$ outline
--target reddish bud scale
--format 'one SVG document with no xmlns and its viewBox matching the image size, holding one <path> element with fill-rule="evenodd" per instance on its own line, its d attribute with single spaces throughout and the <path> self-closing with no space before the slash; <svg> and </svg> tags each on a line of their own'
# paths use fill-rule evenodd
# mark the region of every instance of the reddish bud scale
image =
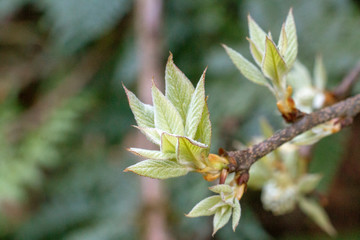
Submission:
<svg viewBox="0 0 360 240">
<path fill-rule="evenodd" d="M 335 97 L 334 93 L 327 91 L 325 91 L 324 96 L 325 94 L 324 107 L 332 105 L 336 103 L 337 101 L 338 103 L 338 100 L 336 96 Z"/>
<path fill-rule="evenodd" d="M 222 169 L 220 176 L 219 184 L 225 184 L 226 179 L 228 175 L 228 173 L 227 169 Z"/>
<path fill-rule="evenodd" d="M 239 177 L 237 179 L 237 185 L 247 184 L 245 183 L 247 183 L 249 179 L 249 175 L 248 171 L 241 173 Z"/>
<path fill-rule="evenodd" d="M 289 123 L 293 123 L 297 121 L 299 119 L 304 116 L 304 113 L 297 109 L 294 101 L 291 96 L 292 94 L 292 87 L 290 86 L 288 86 L 285 96 L 285 100 L 281 100 L 277 102 L 277 107 L 285 121 Z"/>
</svg>

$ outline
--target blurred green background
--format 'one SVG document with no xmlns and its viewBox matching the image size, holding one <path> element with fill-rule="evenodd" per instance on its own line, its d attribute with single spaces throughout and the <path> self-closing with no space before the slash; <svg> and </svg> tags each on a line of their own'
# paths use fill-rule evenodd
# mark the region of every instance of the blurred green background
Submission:
<svg viewBox="0 0 360 240">
<path fill-rule="evenodd" d="M 129 108 L 122 83 L 135 92 L 140 73 L 141 53 L 138 46 L 139 38 L 134 25 L 138 17 L 135 10 L 147 1 L 115 0 L 0 0 L 0 239 L 149 239 L 144 232 L 146 228 L 146 209 L 139 176 L 121 171 L 139 159 L 124 150 L 132 145 L 136 130 L 129 127 L 135 123 Z M 230 150 L 240 141 L 246 143 L 259 134 L 259 118 L 266 117 L 276 129 L 285 126 L 275 109 L 275 100 L 267 89 L 254 85 L 241 76 L 220 45 L 224 43 L 249 57 L 246 14 L 250 13 L 263 29 L 271 31 L 276 37 L 289 9 L 293 7 L 299 40 L 299 59 L 312 70 L 315 54 L 323 54 L 329 78 L 329 90 L 337 85 L 360 58 L 360 1 L 350 0 L 285 0 L 204 0 L 182 1 L 169 0 L 162 2 L 161 14 L 160 47 L 160 68 L 163 74 L 169 50 L 173 53 L 175 63 L 195 84 L 207 65 L 206 91 L 209 96 L 209 107 L 213 130 L 212 152 L 221 147 Z M 336 239 L 360 239 L 360 155 L 359 150 L 360 124 L 357 118 L 353 127 L 321 141 L 314 149 L 309 171 L 322 173 L 324 177 L 318 192 L 339 235 Z M 215 239 L 328 239 L 326 235 L 299 211 L 277 218 L 262 209 L 259 192 L 249 191 L 242 200 L 242 218 L 235 234 L 228 225 L 216 234 Z M 178 179 L 164 181 L 161 207 L 166 221 L 165 228 L 170 239 L 211 239 L 211 218 L 188 219 L 184 216 L 198 201 L 211 194 L 206 188 L 210 185 L 194 173 Z M 353 92 L 360 92 L 358 83 Z"/>
</svg>

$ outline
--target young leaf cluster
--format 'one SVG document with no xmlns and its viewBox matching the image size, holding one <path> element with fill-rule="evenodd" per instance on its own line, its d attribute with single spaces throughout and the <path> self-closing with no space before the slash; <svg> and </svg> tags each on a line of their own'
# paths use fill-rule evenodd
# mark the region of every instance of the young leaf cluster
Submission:
<svg viewBox="0 0 360 240">
<path fill-rule="evenodd" d="M 244 76 L 251 81 L 257 84 L 267 86 L 275 96 L 277 100 L 277 107 L 286 121 L 291 122 L 296 121 L 300 111 L 306 113 L 310 113 L 328 104 L 335 103 L 333 97 L 326 91 L 325 87 L 327 80 L 325 68 L 321 57 L 318 56 L 315 61 L 313 82 L 308 71 L 300 62 L 296 60 L 298 49 L 295 21 L 292 12 L 291 8 L 286 19 L 282 26 L 277 45 L 272 39 L 271 33 L 266 34 L 252 18 L 249 14 L 248 19 L 249 33 L 250 37 L 246 39 L 249 41 L 251 53 L 256 64 L 260 67 L 261 71 L 253 64 L 236 51 L 225 45 L 223 46 L 233 62 Z M 339 131 L 341 128 L 337 120 L 334 120 L 318 126 L 295 138 L 292 142 L 299 145 L 306 145 L 313 144 L 322 138 Z"/>
<path fill-rule="evenodd" d="M 225 184 L 220 184 L 209 188 L 213 192 L 219 194 L 214 196 L 209 197 L 199 202 L 186 216 L 188 217 L 192 217 L 207 216 L 214 215 L 213 222 L 213 235 L 229 221 L 232 215 L 232 227 L 234 232 L 238 225 L 241 215 L 241 207 L 239 202 L 236 196 L 236 191 L 235 187 Z"/>
<path fill-rule="evenodd" d="M 154 178 L 163 179 L 185 175 L 190 171 L 196 171 L 202 173 L 205 179 L 210 180 L 214 180 L 220 175 L 220 171 L 226 166 L 227 162 L 224 158 L 209 158 L 209 154 L 211 139 L 211 124 L 206 99 L 204 86 L 205 82 L 205 70 L 195 88 L 190 81 L 177 67 L 174 63 L 171 53 L 166 66 L 165 75 L 165 82 L 166 84 L 165 95 L 153 84 L 152 89 L 152 94 L 153 106 L 143 103 L 130 91 L 124 87 L 127 95 L 131 109 L 135 117 L 137 123 L 137 127 L 150 141 L 159 146 L 160 150 L 152 150 L 136 148 L 129 148 L 130 151 L 147 159 L 129 167 L 124 171 L 131 171 L 140 175 Z"/>
<path fill-rule="evenodd" d="M 219 177 L 226 178 L 228 161 L 226 157 L 209 153 L 211 138 L 211 126 L 204 88 L 205 70 L 195 88 L 186 76 L 175 66 L 171 53 L 166 66 L 165 77 L 165 96 L 153 84 L 152 88 L 153 106 L 142 103 L 133 93 L 124 87 L 133 113 L 137 123 L 137 128 L 152 142 L 159 146 L 160 150 L 150 150 L 138 148 L 129 148 L 130 151 L 147 159 L 125 169 L 125 171 L 130 171 L 143 176 L 160 179 L 178 177 L 186 174 L 190 171 L 195 171 L 201 173 L 205 180 L 212 181 Z M 233 218 L 232 223 L 234 231 L 237 226 L 241 216 L 240 199 L 244 193 L 245 185 L 237 186 L 236 181 L 238 176 L 234 176 L 230 184 L 220 184 L 209 189 L 218 194 L 205 199 L 196 205 L 187 216 L 193 217 L 214 215 L 213 225 L 214 229 L 214 234 L 227 223 L 232 214 Z"/>
<path fill-rule="evenodd" d="M 281 29 L 278 44 L 275 43 L 270 32 L 267 35 L 252 18 L 249 14 L 248 19 L 248 23 L 250 36 L 248 39 L 251 53 L 255 62 L 259 66 L 256 66 L 230 47 L 223 45 L 227 53 L 235 65 L 247 79 L 257 84 L 267 86 L 275 96 L 278 101 L 284 100 L 288 97 L 287 90 L 286 75 L 292 67 L 297 57 L 298 47 L 295 23 L 292 10 L 290 10 L 286 20 Z"/>
</svg>

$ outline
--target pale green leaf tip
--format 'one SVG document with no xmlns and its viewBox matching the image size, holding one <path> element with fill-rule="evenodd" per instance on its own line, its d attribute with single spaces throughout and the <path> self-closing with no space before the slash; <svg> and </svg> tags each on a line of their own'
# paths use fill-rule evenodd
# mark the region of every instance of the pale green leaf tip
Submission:
<svg viewBox="0 0 360 240">
<path fill-rule="evenodd" d="M 284 23 L 286 23 L 290 18 L 294 19 L 293 12 L 293 8 L 292 6 L 289 10 L 288 14 Z"/>
<path fill-rule="evenodd" d="M 266 41 L 271 41 L 269 42 L 273 43 L 271 36 L 272 35 L 266 35 Z"/>
<path fill-rule="evenodd" d="M 232 226 L 233 233 L 234 232 L 236 232 L 236 229 L 239 224 L 239 222 L 236 223 L 236 224 Z"/>
<path fill-rule="evenodd" d="M 289 10 L 288 16 L 289 15 L 291 15 L 292 17 L 293 13 L 293 8 L 292 6 Z"/>
<path fill-rule="evenodd" d="M 222 46 L 230 57 L 231 52 L 237 52 L 235 50 L 231 48 L 224 44 L 222 44 Z"/>
<path fill-rule="evenodd" d="M 122 85 L 124 89 L 129 103 L 130 103 L 129 93 L 131 93 L 131 91 L 126 88 L 123 82 Z"/>
<path fill-rule="evenodd" d="M 141 131 L 145 128 L 135 125 L 130 125 L 133 127 L 139 130 L 140 131 Z"/>
<path fill-rule="evenodd" d="M 127 151 L 133 154 L 141 157 L 141 155 L 137 152 L 133 150 L 131 149 L 133 148 L 126 148 Z"/>
<path fill-rule="evenodd" d="M 227 45 L 222 43 L 221 45 L 225 50 L 229 48 L 228 47 Z"/>
<path fill-rule="evenodd" d="M 257 46 L 251 38 L 247 37 L 246 36 L 246 40 L 250 43 L 248 44 L 252 44 L 257 47 L 255 48 L 259 48 Z"/>
<path fill-rule="evenodd" d="M 207 65 L 203 72 L 199 81 L 202 81 L 203 86 L 205 83 L 205 77 L 208 67 Z"/>
<path fill-rule="evenodd" d="M 212 237 L 214 237 L 218 230 L 222 229 L 221 228 L 217 228 L 213 230 Z"/>
<path fill-rule="evenodd" d="M 193 216 L 192 213 L 192 211 L 188 212 L 190 213 L 184 214 L 185 217 L 191 218 L 202 217 L 198 215 Z"/>
<path fill-rule="evenodd" d="M 250 14 L 249 12 L 247 16 L 248 22 L 249 25 L 250 23 L 251 22 L 255 22 L 256 23 L 254 19 L 253 19 Z"/>
<path fill-rule="evenodd" d="M 168 62 L 166 63 L 173 63 L 173 55 L 171 51 L 169 51 L 169 52 Z"/>
<path fill-rule="evenodd" d="M 203 72 L 203 75 L 205 79 L 205 75 L 207 71 L 208 67 L 209 66 L 206 66 Z"/>
<path fill-rule="evenodd" d="M 124 87 L 125 92 L 129 91 L 128 90 L 125 86 L 123 82 L 121 82 L 123 89 Z"/>
<path fill-rule="evenodd" d="M 236 229 L 238 225 L 238 222 L 236 225 L 232 227 L 233 232 L 236 232 Z"/>
<path fill-rule="evenodd" d="M 153 77 L 152 80 L 152 84 L 151 88 L 152 94 L 153 99 L 154 99 L 154 95 L 157 93 L 161 93 L 161 92 L 157 87 L 155 83 Z"/>
</svg>

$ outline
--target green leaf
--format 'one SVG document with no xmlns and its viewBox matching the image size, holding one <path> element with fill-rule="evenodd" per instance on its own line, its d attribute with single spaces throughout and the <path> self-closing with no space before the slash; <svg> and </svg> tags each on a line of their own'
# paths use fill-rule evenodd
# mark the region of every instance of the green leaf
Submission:
<svg viewBox="0 0 360 240">
<path fill-rule="evenodd" d="M 214 195 L 216 196 L 207 197 L 209 198 L 204 199 L 194 206 L 194 208 L 185 216 L 190 217 L 209 216 L 214 214 L 215 212 L 215 210 L 211 211 L 208 209 L 210 209 L 217 204 L 222 201 L 220 196 L 218 195 Z"/>
<path fill-rule="evenodd" d="M 184 74 L 174 63 L 172 54 L 170 53 L 166 67 L 165 74 L 165 80 L 166 86 L 165 93 L 166 97 L 170 100 L 177 110 L 182 118 L 185 123 L 188 110 L 191 100 L 191 98 L 194 92 L 194 88 L 192 84 L 188 78 Z"/>
<path fill-rule="evenodd" d="M 232 226 L 234 233 L 235 231 L 235 230 L 239 223 L 239 221 L 241 217 L 241 208 L 240 203 L 236 198 L 235 200 L 234 206 L 233 209 L 232 222 Z"/>
<path fill-rule="evenodd" d="M 197 132 L 195 136 L 195 140 L 197 140 L 205 144 L 210 148 L 211 142 L 211 137 L 212 133 L 211 126 L 210 117 L 207 102 L 206 100 L 202 114 L 201 120 L 197 129 Z"/>
<path fill-rule="evenodd" d="M 166 132 L 178 135 L 184 135 L 184 128 L 183 121 L 179 113 L 171 102 L 159 91 L 153 83 L 152 89 L 152 93 L 154 108 L 154 117 L 155 127 Z"/>
<path fill-rule="evenodd" d="M 159 160 L 166 160 L 175 159 L 176 157 L 175 153 L 165 153 L 160 151 L 154 150 L 150 150 L 138 148 L 130 148 L 129 151 L 145 158 Z"/>
<path fill-rule="evenodd" d="M 205 105 L 205 90 L 204 85 L 206 69 L 205 70 L 200 79 L 191 100 L 188 112 L 186 117 L 185 132 L 185 136 L 186 136 L 192 139 L 194 138 L 197 131 L 197 129 L 202 117 L 202 113 Z"/>
<path fill-rule="evenodd" d="M 223 45 L 224 48 L 234 64 L 247 79 L 257 84 L 267 86 L 269 85 L 267 81 L 264 77 L 260 70 L 257 68 L 250 62 L 241 55 L 241 54 L 230 48 L 225 45 Z"/>
<path fill-rule="evenodd" d="M 314 74 L 314 83 L 315 87 L 319 90 L 325 90 L 325 88 L 327 80 L 326 70 L 321 56 L 319 55 L 317 55 L 316 59 L 315 57 Z"/>
<path fill-rule="evenodd" d="M 299 197 L 298 202 L 299 200 L 299 206 L 302 211 L 307 215 L 323 230 L 331 236 L 335 236 L 336 235 L 336 231 L 332 224 L 331 224 L 330 220 L 325 211 L 316 201 L 310 199 L 302 198 L 304 197 Z"/>
<path fill-rule="evenodd" d="M 190 167 L 194 167 L 198 169 L 202 169 L 206 167 L 204 161 L 206 161 L 208 153 L 208 146 L 205 145 L 185 137 L 178 137 L 177 152 L 177 159 L 179 163 L 190 166 Z"/>
<path fill-rule="evenodd" d="M 123 87 L 126 93 L 129 103 L 131 109 L 133 113 L 138 126 L 143 127 L 147 127 L 152 128 L 155 126 L 154 123 L 154 111 L 152 106 L 147 104 L 142 103 L 134 94 L 123 85 Z"/>
<path fill-rule="evenodd" d="M 289 73 L 287 77 L 288 82 L 293 88 L 295 92 L 305 87 L 309 87 L 310 88 L 312 87 L 311 78 L 310 74 L 308 70 L 300 61 L 296 61 L 292 69 Z"/>
<path fill-rule="evenodd" d="M 261 66 L 262 61 L 263 57 L 263 51 L 260 51 L 258 47 L 251 39 L 247 38 L 248 42 L 249 40 L 251 55 L 252 53 L 253 58 L 256 62 L 258 66 Z"/>
<path fill-rule="evenodd" d="M 273 80 L 274 85 L 281 87 L 282 85 L 282 81 L 281 83 L 283 77 L 287 72 L 287 67 L 282 57 L 278 51 L 274 43 L 270 38 L 266 37 L 266 45 L 265 54 L 262 65 L 262 70 L 264 74 L 264 75 Z"/>
<path fill-rule="evenodd" d="M 248 16 L 248 23 L 250 38 L 256 45 L 259 49 L 261 53 L 263 53 L 265 49 L 265 42 L 266 34 L 252 18 L 249 14 Z"/>
<path fill-rule="evenodd" d="M 177 141 L 178 136 L 177 136 L 163 132 L 161 136 L 161 152 L 166 153 L 172 154 L 176 152 Z"/>
<path fill-rule="evenodd" d="M 232 207 L 228 205 L 216 210 L 214 218 L 213 221 L 213 226 L 214 230 L 213 231 L 212 236 L 214 236 L 216 232 L 224 226 L 229 220 L 231 216 L 232 211 Z"/>
<path fill-rule="evenodd" d="M 298 44 L 297 39 L 296 28 L 294 19 L 292 11 L 292 9 L 290 9 L 290 10 L 285 23 L 285 30 L 287 38 L 287 48 L 286 52 L 284 56 L 285 61 L 289 69 L 291 68 L 296 59 L 298 51 Z"/>
<path fill-rule="evenodd" d="M 161 133 L 162 132 L 155 128 L 142 127 L 134 126 L 135 127 L 141 131 L 147 138 L 150 141 L 154 143 L 159 146 L 161 142 L 161 137 L 160 139 Z"/>
<path fill-rule="evenodd" d="M 142 176 L 159 179 L 164 179 L 182 176 L 187 174 L 190 170 L 188 168 L 174 161 L 168 160 L 144 160 L 125 169 L 124 172 L 126 172 L 130 171 Z"/>
<path fill-rule="evenodd" d="M 316 188 L 320 181 L 322 177 L 322 175 L 318 174 L 307 174 L 300 178 L 300 179 L 297 185 L 298 185 L 299 192 L 304 194 L 308 193 L 312 191 Z"/>
<path fill-rule="evenodd" d="M 221 195 L 222 201 L 218 203 L 209 209 L 210 211 L 214 211 L 214 212 L 219 208 L 223 207 L 224 206 L 229 206 L 229 204 L 225 202 L 224 201 L 223 197 Z"/>
<path fill-rule="evenodd" d="M 213 192 L 218 193 L 224 192 L 222 193 L 232 193 L 233 191 L 232 187 L 226 184 L 220 184 L 216 185 L 208 188 Z"/>
<path fill-rule="evenodd" d="M 283 24 L 282 27 L 279 39 L 278 45 L 280 52 L 280 54 L 284 57 L 285 53 L 286 54 L 288 42 L 285 28 L 285 24 Z"/>
</svg>

